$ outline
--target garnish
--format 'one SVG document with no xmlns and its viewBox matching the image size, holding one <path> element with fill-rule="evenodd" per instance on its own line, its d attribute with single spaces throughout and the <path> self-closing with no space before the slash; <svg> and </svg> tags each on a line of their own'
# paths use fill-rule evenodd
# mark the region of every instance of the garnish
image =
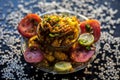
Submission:
<svg viewBox="0 0 120 80">
<path fill-rule="evenodd" d="M 85 27 L 87 32 L 92 32 L 92 29 L 90 25 L 88 24 L 87 23 Z"/>
</svg>

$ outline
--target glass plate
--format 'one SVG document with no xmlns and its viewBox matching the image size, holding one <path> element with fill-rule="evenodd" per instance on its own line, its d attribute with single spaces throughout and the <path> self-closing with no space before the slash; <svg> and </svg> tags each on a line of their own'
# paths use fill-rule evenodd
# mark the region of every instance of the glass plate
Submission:
<svg viewBox="0 0 120 80">
<path fill-rule="evenodd" d="M 72 71 L 68 71 L 60 72 L 56 71 L 51 67 L 47 68 L 49 67 L 45 67 L 37 66 L 40 64 L 31 64 L 34 66 L 45 72 L 56 74 L 66 74 L 75 72 L 80 70 L 84 68 L 90 63 L 93 61 L 97 53 L 96 54 L 96 50 L 94 54 L 87 62 L 81 63 L 74 63 L 76 64 L 71 66 L 73 66 L 73 70 Z M 88 20 L 88 18 L 82 15 L 81 14 L 66 10 L 51 10 L 53 11 L 49 11 L 42 14 L 39 16 L 43 16 L 47 14 L 66 14 L 75 16 L 81 21 Z M 21 40 L 21 47 L 22 53 L 24 53 L 27 47 L 27 42 L 26 44 L 27 39 L 23 38 Z M 98 44 L 95 44 L 96 48 Z"/>
</svg>

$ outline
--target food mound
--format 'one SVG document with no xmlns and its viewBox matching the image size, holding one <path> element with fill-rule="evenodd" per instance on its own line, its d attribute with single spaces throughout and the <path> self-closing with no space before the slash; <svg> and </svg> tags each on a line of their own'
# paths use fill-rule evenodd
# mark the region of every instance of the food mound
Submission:
<svg viewBox="0 0 120 80">
<path fill-rule="evenodd" d="M 79 29 L 78 20 L 75 16 L 71 16 L 55 15 L 45 15 L 42 20 L 38 26 L 38 34 L 39 40 L 43 46 L 46 45 L 46 46 L 55 47 L 64 47 L 71 44 L 72 43 L 73 43 L 78 39 L 80 31 Z"/>
<path fill-rule="evenodd" d="M 63 72 L 65 73 L 70 72 L 74 72 L 79 66 L 79 68 L 91 60 L 93 55 L 95 54 L 95 50 L 96 48 L 94 44 L 99 40 L 100 36 L 100 24 L 97 20 L 93 19 L 82 21 L 79 20 L 76 16 L 61 14 L 47 14 L 43 16 L 40 16 L 36 14 L 28 14 L 22 19 L 18 25 L 18 30 L 19 32 L 22 36 L 26 44 L 26 47 L 24 53 L 23 51 L 24 58 L 26 61 L 26 62 L 30 63 L 39 68 L 45 70 L 43 71 L 47 70 L 48 72 L 52 71 L 57 72 Z"/>
</svg>

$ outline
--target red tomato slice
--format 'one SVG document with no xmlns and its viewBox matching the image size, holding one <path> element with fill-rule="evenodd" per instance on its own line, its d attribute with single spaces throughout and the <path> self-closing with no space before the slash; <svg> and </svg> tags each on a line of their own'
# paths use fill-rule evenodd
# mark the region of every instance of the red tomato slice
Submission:
<svg viewBox="0 0 120 80">
<path fill-rule="evenodd" d="M 26 61 L 27 62 L 31 63 L 35 63 L 39 62 L 43 60 L 43 53 L 37 48 L 32 48 L 34 47 L 30 48 L 27 48 L 23 55 L 24 55 L 24 57 Z"/>
<path fill-rule="evenodd" d="M 24 37 L 29 38 L 35 35 L 36 33 L 37 26 L 40 21 L 41 21 L 40 16 L 39 16 L 36 14 L 29 14 L 23 18 L 20 22 L 18 26 L 18 30 L 20 34 Z"/>
<path fill-rule="evenodd" d="M 101 32 L 100 28 L 100 24 L 98 20 L 92 19 L 90 20 L 84 21 L 80 23 L 81 33 L 86 33 L 87 32 L 86 27 L 86 25 L 90 25 L 90 26 L 93 31 L 93 35 L 95 40 L 93 41 L 96 42 L 99 40 L 99 39 L 101 35 L 100 32 Z"/>
<path fill-rule="evenodd" d="M 84 22 L 80 22 L 80 25 L 81 33 L 85 33 L 86 32 L 86 28 L 85 25 L 87 24 L 86 21 L 82 21 Z"/>
</svg>

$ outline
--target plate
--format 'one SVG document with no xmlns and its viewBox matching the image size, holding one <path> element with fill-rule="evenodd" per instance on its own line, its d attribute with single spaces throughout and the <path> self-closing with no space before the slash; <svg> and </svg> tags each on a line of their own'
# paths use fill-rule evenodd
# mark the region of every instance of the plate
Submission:
<svg viewBox="0 0 120 80">
<path fill-rule="evenodd" d="M 84 68 L 90 63 L 93 61 L 96 55 L 96 50 L 94 54 L 87 62 L 82 63 L 78 62 L 80 63 L 74 62 L 76 63 L 72 64 L 73 69 L 69 71 L 56 71 L 53 66 L 49 67 L 45 66 L 43 68 L 43 64 L 41 67 L 41 61 L 40 63 L 36 63 L 32 64 L 32 65 L 45 72 L 56 74 L 66 74 L 75 72 L 80 70 Z M 44 15 L 53 14 L 63 14 L 72 16 L 76 16 L 80 21 L 84 21 L 89 19 L 88 18 L 82 15 L 81 14 L 66 10 L 51 10 L 53 11 L 49 11 L 44 13 L 39 16 L 43 17 Z M 22 53 L 24 53 L 27 47 L 27 42 L 26 44 L 27 40 L 28 39 L 22 38 L 21 41 L 21 47 Z M 95 46 L 98 47 L 96 46 L 97 44 L 96 42 Z M 62 48 L 64 48 L 63 46 Z M 59 49 L 58 47 L 57 49 Z M 56 50 L 55 48 L 54 50 Z"/>
</svg>

